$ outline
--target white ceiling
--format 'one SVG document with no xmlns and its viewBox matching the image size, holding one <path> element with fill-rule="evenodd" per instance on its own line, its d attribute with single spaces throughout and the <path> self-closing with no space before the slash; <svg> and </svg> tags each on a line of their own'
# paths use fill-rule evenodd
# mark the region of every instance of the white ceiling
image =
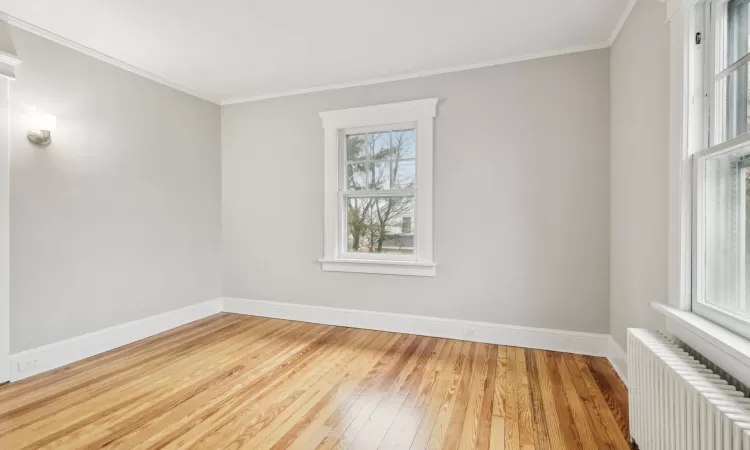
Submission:
<svg viewBox="0 0 750 450">
<path fill-rule="evenodd" d="M 363 84 L 375 81 L 491 64 L 511 60 L 607 46 L 629 0 L 255 0 L 0 0 L 0 10 L 15 18 L 122 62 L 203 98 L 223 103 L 315 90 L 332 86 Z"/>
</svg>

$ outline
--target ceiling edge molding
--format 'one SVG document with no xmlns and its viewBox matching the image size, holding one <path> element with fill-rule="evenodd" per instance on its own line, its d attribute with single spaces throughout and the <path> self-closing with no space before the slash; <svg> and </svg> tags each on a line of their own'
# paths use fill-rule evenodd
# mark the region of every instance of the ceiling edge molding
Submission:
<svg viewBox="0 0 750 450">
<path fill-rule="evenodd" d="M 22 63 L 22 60 L 15 55 L 2 51 L 0 51 L 0 76 L 13 80 L 17 79 L 16 78 L 15 68 Z"/>
<path fill-rule="evenodd" d="M 2 51 L 0 51 L 0 63 L 7 64 L 13 66 L 17 66 L 21 64 L 22 60 L 15 55 Z"/>
<path fill-rule="evenodd" d="M 184 93 L 215 104 L 220 104 L 220 102 L 210 97 L 196 92 L 159 76 L 138 68 L 85 46 L 67 39 L 29 23 L 4 13 L 0 12 L 0 19 L 4 19 L 9 25 L 28 32 L 61 45 L 96 59 L 152 81 Z"/>
<path fill-rule="evenodd" d="M 666 4 L 667 13 L 666 14 L 668 22 L 672 20 L 673 16 L 685 6 L 692 7 L 701 2 L 699 0 L 658 0 Z"/>
<path fill-rule="evenodd" d="M 608 48 L 610 44 L 606 42 L 598 44 L 567 48 L 562 50 L 533 54 L 488 61 L 472 64 L 415 72 L 392 76 L 368 79 L 338 84 L 334 84 L 289 91 L 254 96 L 231 98 L 220 102 L 222 106 L 253 102 L 264 100 L 298 95 L 372 85 L 418 78 L 464 71 L 483 68 L 550 57 L 577 53 Z"/>
<path fill-rule="evenodd" d="M 633 9 L 638 0 L 629 0 L 617 23 L 608 41 L 608 46 L 612 46 Z"/>
</svg>

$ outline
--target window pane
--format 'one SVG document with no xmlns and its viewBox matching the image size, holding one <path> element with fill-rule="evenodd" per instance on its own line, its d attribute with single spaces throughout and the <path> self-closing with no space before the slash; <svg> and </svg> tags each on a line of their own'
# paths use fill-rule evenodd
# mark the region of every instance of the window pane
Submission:
<svg viewBox="0 0 750 450">
<path fill-rule="evenodd" d="M 748 4 L 750 0 L 730 0 L 726 6 L 727 19 L 726 30 L 726 63 L 719 69 L 722 70 L 737 61 L 748 53 L 748 24 L 750 21 L 748 15 Z"/>
<path fill-rule="evenodd" d="M 412 217 L 403 217 L 402 220 L 402 234 L 411 234 L 412 232 Z"/>
<path fill-rule="evenodd" d="M 350 190 L 361 190 L 367 188 L 367 177 L 366 164 L 362 163 L 348 163 L 347 166 L 347 188 Z"/>
<path fill-rule="evenodd" d="M 724 79 L 718 81 L 716 89 L 717 97 L 717 109 L 716 113 L 717 127 L 717 131 L 724 134 L 717 138 L 715 143 L 720 143 L 748 132 L 748 64 L 745 64 L 730 74 Z"/>
<path fill-rule="evenodd" d="M 725 154 L 706 157 L 705 164 L 702 198 L 703 206 L 702 229 L 703 249 L 698 249 L 702 258 L 703 280 L 702 301 L 750 318 L 750 297 L 749 293 L 750 281 L 750 245 L 748 241 L 750 230 L 750 218 L 748 204 L 750 193 L 748 189 L 748 169 L 750 165 L 750 147 Z"/>
<path fill-rule="evenodd" d="M 370 157 L 374 160 L 386 160 L 389 158 L 390 142 L 390 132 L 383 132 L 381 133 L 367 133 L 367 139 L 368 147 L 370 151 Z"/>
<path fill-rule="evenodd" d="M 369 189 L 376 190 L 387 190 L 391 189 L 390 166 L 390 161 L 383 162 L 375 162 L 370 164 L 369 177 Z"/>
<path fill-rule="evenodd" d="M 412 160 L 405 161 L 401 160 L 395 160 L 392 165 L 392 169 L 393 189 L 408 189 L 416 187 L 416 161 Z"/>
<path fill-rule="evenodd" d="M 412 158 L 416 157 L 416 130 L 414 129 L 407 130 L 395 131 L 392 134 L 392 144 L 394 156 L 395 159 L 404 158 Z"/>
<path fill-rule="evenodd" d="M 356 135 L 347 135 L 347 160 L 352 161 L 358 160 L 362 160 L 366 159 L 366 147 L 365 143 L 366 135 L 364 134 L 360 134 Z"/>
<path fill-rule="evenodd" d="M 368 253 L 378 253 L 414 255 L 414 246 L 413 220 L 414 214 L 414 197 L 377 197 L 355 198 L 349 197 L 347 201 L 347 248 L 349 252 Z"/>
</svg>

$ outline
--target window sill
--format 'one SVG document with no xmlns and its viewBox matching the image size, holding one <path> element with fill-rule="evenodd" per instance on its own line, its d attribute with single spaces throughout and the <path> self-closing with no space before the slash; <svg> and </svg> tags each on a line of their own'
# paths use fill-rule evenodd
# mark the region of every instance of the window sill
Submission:
<svg viewBox="0 0 750 450">
<path fill-rule="evenodd" d="M 652 307 L 664 315 L 668 320 L 667 329 L 674 335 L 746 385 L 750 386 L 750 340 L 736 334 L 731 331 L 692 312 L 684 311 L 659 303 L 653 302 Z"/>
<path fill-rule="evenodd" d="M 368 260 L 346 259 L 320 259 L 322 271 L 338 272 L 361 273 L 395 275 L 430 277 L 434 277 L 436 270 L 436 264 L 432 263 L 404 261 Z"/>
</svg>

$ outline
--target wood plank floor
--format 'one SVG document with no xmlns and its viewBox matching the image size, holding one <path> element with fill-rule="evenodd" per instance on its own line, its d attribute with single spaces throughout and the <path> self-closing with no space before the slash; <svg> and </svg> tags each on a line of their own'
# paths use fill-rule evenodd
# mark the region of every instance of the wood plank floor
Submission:
<svg viewBox="0 0 750 450">
<path fill-rule="evenodd" d="M 493 449 L 627 449 L 627 391 L 606 359 L 561 353 L 366 330 L 335 327 L 222 313 L 116 350 L 16 383 L 0 387 L 0 449 L 196 448 L 205 449 Z"/>
</svg>

